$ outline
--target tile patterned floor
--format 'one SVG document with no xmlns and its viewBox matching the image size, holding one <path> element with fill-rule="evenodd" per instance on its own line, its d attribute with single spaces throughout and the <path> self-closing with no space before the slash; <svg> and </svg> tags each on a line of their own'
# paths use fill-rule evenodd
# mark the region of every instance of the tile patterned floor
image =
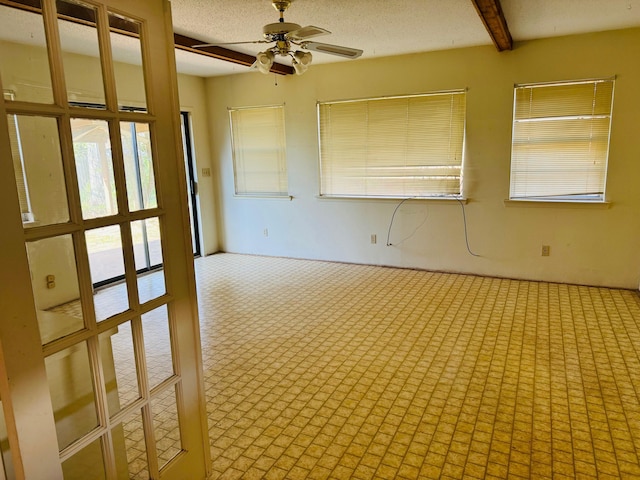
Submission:
<svg viewBox="0 0 640 480">
<path fill-rule="evenodd" d="M 640 478 L 640 301 L 637 292 L 320 262 L 222 254 L 197 260 L 197 266 L 206 384 L 214 479 L 244 478 L 400 479 Z"/>
</svg>

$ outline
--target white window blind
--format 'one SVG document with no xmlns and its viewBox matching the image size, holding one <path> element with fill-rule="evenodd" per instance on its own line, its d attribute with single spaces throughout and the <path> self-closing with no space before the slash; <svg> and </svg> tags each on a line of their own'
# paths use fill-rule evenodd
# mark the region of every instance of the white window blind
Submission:
<svg viewBox="0 0 640 480">
<path fill-rule="evenodd" d="M 18 123 L 18 117 L 10 113 L 7 117 L 8 124 L 10 144 L 15 177 L 19 198 L 23 222 L 33 222 L 34 218 L 31 207 L 27 182 L 26 177 Z M 14 96 L 12 92 L 4 90 L 3 95 L 4 100 L 13 100 Z"/>
<path fill-rule="evenodd" d="M 552 84 L 516 86 L 515 94 L 512 147 L 510 199 L 518 199 L 570 201 L 604 201 L 614 83 L 613 79 Z"/>
<path fill-rule="evenodd" d="M 323 103 L 318 104 L 320 147 L 321 195 L 334 196 L 373 197 L 410 197 L 457 196 L 461 194 L 461 177 L 464 146 L 466 94 L 463 90 L 422 95 Z"/>
<path fill-rule="evenodd" d="M 288 196 L 288 191 L 284 121 L 284 106 L 270 106 L 260 107 L 230 109 L 235 185 L 236 195 Z"/>
</svg>

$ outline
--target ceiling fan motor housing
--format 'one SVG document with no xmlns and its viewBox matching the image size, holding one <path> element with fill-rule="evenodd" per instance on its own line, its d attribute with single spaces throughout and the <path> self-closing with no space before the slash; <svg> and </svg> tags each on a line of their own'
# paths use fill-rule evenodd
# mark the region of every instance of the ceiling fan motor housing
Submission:
<svg viewBox="0 0 640 480">
<path fill-rule="evenodd" d="M 285 22 L 274 23 L 268 24 L 263 27 L 263 35 L 267 40 L 272 41 L 278 41 L 281 37 L 287 33 L 297 30 L 301 28 L 301 26 L 295 23 Z"/>
</svg>

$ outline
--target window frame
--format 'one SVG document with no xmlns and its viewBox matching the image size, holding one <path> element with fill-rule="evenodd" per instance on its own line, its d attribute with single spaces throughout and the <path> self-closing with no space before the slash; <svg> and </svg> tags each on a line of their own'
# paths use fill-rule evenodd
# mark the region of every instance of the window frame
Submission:
<svg viewBox="0 0 640 480">
<path fill-rule="evenodd" d="M 510 165 L 509 202 L 526 202 L 560 204 L 607 204 L 606 189 L 609 161 L 614 100 L 615 96 L 615 76 L 590 79 L 515 84 L 514 87 Z M 515 168 L 516 156 L 516 127 L 518 123 L 529 122 L 562 121 L 591 121 L 599 119 L 607 118 L 608 122 L 606 129 L 606 142 L 600 144 L 607 145 L 604 155 L 598 157 L 602 164 L 598 176 L 601 181 L 602 192 L 592 193 L 588 192 L 547 195 L 516 195 L 515 175 L 519 173 Z M 570 112 L 566 115 L 551 115 L 544 117 L 536 117 L 531 115 L 527 118 L 517 118 L 518 102 L 518 90 L 523 89 L 531 89 L 553 87 L 567 87 L 573 85 L 594 85 L 594 91 L 592 99 L 593 110 L 591 114 L 577 114 Z M 611 82 L 611 93 L 606 114 L 595 113 L 595 108 L 597 97 L 597 84 Z M 556 144 L 572 142 L 579 143 L 568 134 L 561 138 L 563 142 L 556 140 Z M 549 154 L 555 158 L 563 157 L 557 149 Z M 560 188 L 570 190 L 570 181 L 565 181 Z M 585 173 L 579 171 L 569 178 L 574 180 Z M 588 142 L 589 146 L 596 143 L 590 140 L 579 141 L 582 146 Z M 557 97 L 560 101 L 568 97 Z M 529 109 L 533 102 L 529 99 Z M 534 132 L 541 136 L 542 131 Z M 576 153 L 577 147 L 572 153 Z"/>
<path fill-rule="evenodd" d="M 339 100 L 317 101 L 318 145 L 319 198 L 354 199 L 404 199 L 409 198 L 421 200 L 465 200 L 464 183 L 464 175 L 466 147 L 466 122 L 467 118 L 466 101 L 467 88 L 461 88 L 421 93 Z M 379 165 L 373 168 L 411 168 L 422 169 L 437 168 L 444 169 L 454 167 L 459 173 L 452 176 L 457 177 L 457 188 L 455 193 L 448 193 L 443 189 L 436 193 L 428 191 L 429 184 L 427 179 L 424 186 L 426 193 L 422 194 L 409 194 L 397 190 L 389 192 L 389 194 L 344 193 L 328 193 L 324 186 L 325 178 L 323 171 L 322 106 L 329 105 L 355 103 L 366 103 L 382 101 L 392 101 L 400 99 L 417 99 L 429 97 L 440 97 L 449 96 L 452 101 L 456 95 L 461 95 L 460 115 L 461 119 L 458 125 L 460 138 L 460 143 L 458 151 L 460 159 L 459 163 L 452 164 L 444 162 L 440 164 L 431 164 L 427 162 L 412 165 L 390 162 L 385 165 Z M 410 188 L 410 186 L 400 181 L 394 188 Z M 451 108 L 452 113 L 448 120 L 448 125 L 452 125 L 452 119 L 456 116 Z M 410 140 L 402 141 L 402 148 L 408 148 Z M 414 175 L 408 174 L 397 178 L 408 180 Z M 366 129 L 370 129 L 370 124 L 368 120 L 362 126 Z M 395 147 L 400 147 L 400 143 L 396 143 Z M 409 109 L 409 104 L 407 104 L 407 112 Z"/>
<path fill-rule="evenodd" d="M 246 106 L 240 107 L 228 107 L 229 122 L 233 172 L 234 180 L 234 196 L 242 198 L 285 198 L 290 199 L 289 189 L 286 134 L 286 126 L 284 104 L 274 104 L 272 105 Z M 234 128 L 234 113 L 253 111 L 257 112 L 268 110 L 275 110 L 276 109 L 280 112 L 277 119 L 281 120 L 281 125 L 272 125 L 272 130 L 278 132 L 280 138 L 271 146 L 276 152 L 277 162 L 277 169 L 271 169 L 270 173 L 277 177 L 277 181 L 272 184 L 274 187 L 277 182 L 278 186 L 272 190 L 265 188 L 261 190 L 252 190 L 249 188 L 240 188 L 239 179 L 239 173 L 246 177 L 247 171 L 239 172 L 240 156 L 245 154 L 236 148 L 243 145 L 237 145 L 238 136 L 236 131 L 237 123 Z M 249 174 L 256 172 L 248 171 Z M 248 182 L 245 177 L 244 182 Z"/>
</svg>

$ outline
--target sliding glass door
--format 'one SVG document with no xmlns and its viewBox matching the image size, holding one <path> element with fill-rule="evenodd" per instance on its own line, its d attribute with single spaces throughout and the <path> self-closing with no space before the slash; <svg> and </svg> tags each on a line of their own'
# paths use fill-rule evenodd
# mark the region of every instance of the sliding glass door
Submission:
<svg viewBox="0 0 640 480">
<path fill-rule="evenodd" d="M 117 213 L 114 177 L 111 154 L 111 144 L 107 122 L 72 119 L 73 143 L 82 209 L 90 219 Z M 121 122 L 120 126 L 129 208 L 133 212 L 157 207 L 157 201 L 151 151 L 149 125 L 145 123 Z M 124 279 L 124 268 L 118 257 L 120 251 L 119 232 L 113 230 L 91 240 L 88 245 L 89 256 L 92 267 L 92 283 L 96 288 Z M 136 269 L 139 274 L 157 269 L 162 266 L 162 256 L 160 246 L 160 227 L 157 218 L 138 222 L 132 225 Z M 197 207 L 197 186 L 190 129 L 190 120 L 187 112 L 181 112 L 181 124 L 191 228 L 192 247 L 195 256 L 201 255 Z M 104 105 L 84 104 L 75 103 L 74 105 L 89 108 L 104 108 Z M 131 107 L 122 107 L 128 111 L 136 112 L 142 109 Z"/>
<path fill-rule="evenodd" d="M 196 174 L 196 167 L 192 142 L 190 116 L 188 112 L 181 112 L 181 124 L 183 147 L 185 162 L 185 168 L 187 175 L 187 188 L 192 242 L 193 252 L 196 257 L 201 255 L 200 233 L 197 197 L 198 193 L 198 186 Z"/>
</svg>

